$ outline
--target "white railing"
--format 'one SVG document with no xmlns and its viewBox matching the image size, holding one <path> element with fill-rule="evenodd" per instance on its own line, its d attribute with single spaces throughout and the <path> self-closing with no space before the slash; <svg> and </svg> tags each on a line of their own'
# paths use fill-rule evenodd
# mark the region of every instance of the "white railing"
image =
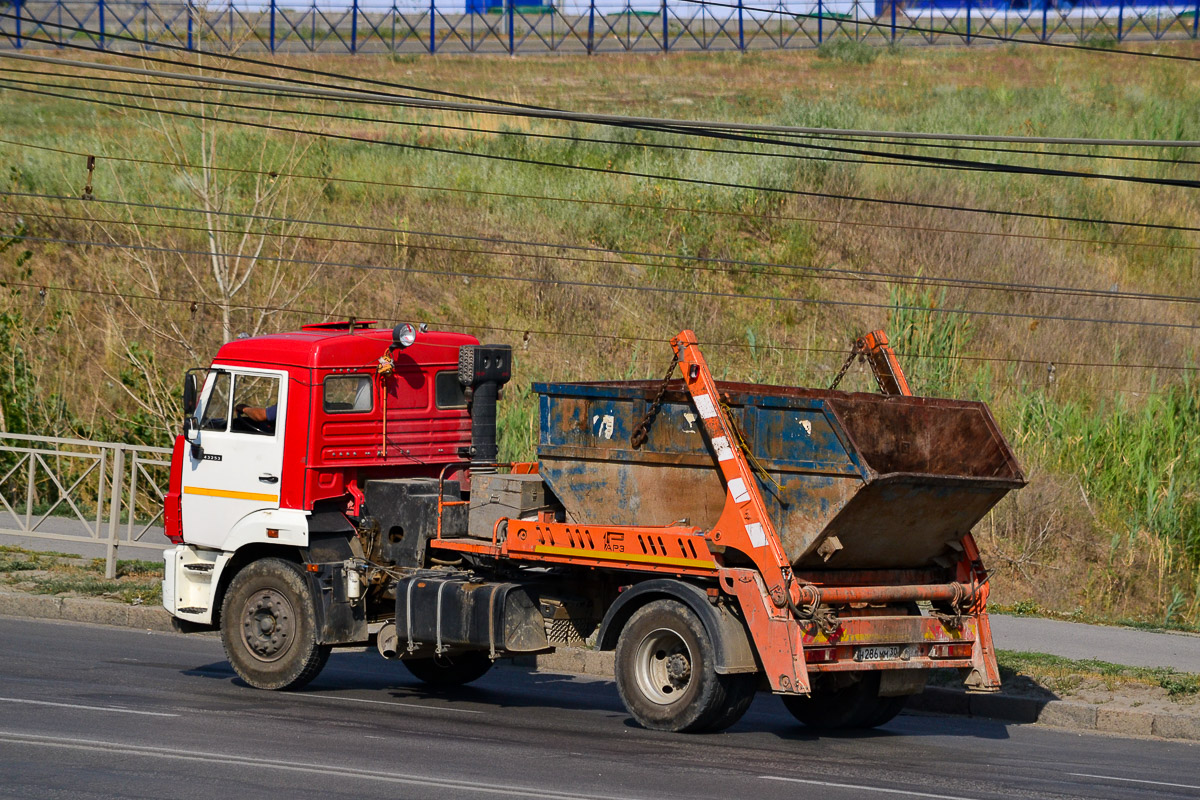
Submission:
<svg viewBox="0 0 1200 800">
<path fill-rule="evenodd" d="M 106 576 L 115 578 L 118 548 L 162 550 L 162 543 L 142 540 L 149 534 L 160 537 L 163 503 L 169 476 L 170 449 L 114 443 L 0 432 L 0 533 L 51 541 L 90 542 L 106 546 Z"/>
</svg>

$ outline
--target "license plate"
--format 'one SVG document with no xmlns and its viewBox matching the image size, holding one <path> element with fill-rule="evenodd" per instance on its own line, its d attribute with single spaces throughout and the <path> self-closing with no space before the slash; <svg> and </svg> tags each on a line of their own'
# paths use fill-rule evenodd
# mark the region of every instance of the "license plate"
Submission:
<svg viewBox="0 0 1200 800">
<path fill-rule="evenodd" d="M 901 647 L 897 645 L 895 646 L 866 646 L 857 648 L 854 657 L 855 661 L 879 661 L 899 659 L 901 654 Z"/>
</svg>

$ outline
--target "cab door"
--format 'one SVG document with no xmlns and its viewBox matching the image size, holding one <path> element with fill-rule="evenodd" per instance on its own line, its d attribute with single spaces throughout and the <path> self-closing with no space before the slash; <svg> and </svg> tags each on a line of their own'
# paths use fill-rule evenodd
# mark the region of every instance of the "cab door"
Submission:
<svg viewBox="0 0 1200 800">
<path fill-rule="evenodd" d="M 190 544 L 221 549 L 228 535 L 239 522 L 255 512 L 279 508 L 282 471 L 287 382 L 287 372 L 215 368 L 209 375 L 195 414 L 196 439 L 186 451 L 182 483 L 182 525 L 184 540 Z"/>
</svg>

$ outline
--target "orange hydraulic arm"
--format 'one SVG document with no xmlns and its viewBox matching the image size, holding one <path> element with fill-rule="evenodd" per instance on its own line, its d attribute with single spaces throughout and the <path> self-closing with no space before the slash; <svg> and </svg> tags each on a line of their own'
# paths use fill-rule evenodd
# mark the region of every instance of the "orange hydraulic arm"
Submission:
<svg viewBox="0 0 1200 800">
<path fill-rule="evenodd" d="M 857 339 L 845 361 L 829 388 L 835 390 L 855 359 L 866 361 L 870 364 L 880 390 L 884 395 L 900 395 L 911 396 L 912 393 L 894 352 L 888 343 L 887 337 L 884 331 L 878 330 L 869 333 Z"/>
<path fill-rule="evenodd" d="M 671 341 L 684 377 L 685 384 L 700 417 L 727 489 L 725 506 L 715 525 L 705 534 L 710 546 L 718 552 L 730 547 L 748 556 L 756 566 L 756 570 L 721 568 L 720 577 L 723 588 L 738 598 L 773 689 L 777 691 L 807 693 L 810 689 L 799 628 L 793 623 L 792 609 L 801 599 L 790 564 L 775 530 L 748 460 L 738 444 L 738 439 L 692 330 L 685 330 Z"/>
<path fill-rule="evenodd" d="M 911 396 L 912 393 L 894 352 L 890 346 L 885 331 L 877 330 L 867 334 L 856 341 L 855 348 L 862 352 L 871 365 L 882 392 L 886 394 Z"/>
</svg>

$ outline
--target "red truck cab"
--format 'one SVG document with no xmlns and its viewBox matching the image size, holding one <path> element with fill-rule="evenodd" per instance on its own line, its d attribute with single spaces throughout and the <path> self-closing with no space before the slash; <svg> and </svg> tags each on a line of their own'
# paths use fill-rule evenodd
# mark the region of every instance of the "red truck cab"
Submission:
<svg viewBox="0 0 1200 800">
<path fill-rule="evenodd" d="M 375 329 L 370 322 L 337 322 L 305 325 L 299 331 L 235 340 L 223 345 L 206 374 L 184 433 L 177 438 L 166 508 L 166 533 L 173 541 L 197 548 L 215 566 L 184 571 L 213 582 L 230 554 L 256 542 L 305 548 L 309 543 L 309 521 L 314 511 L 357 516 L 363 501 L 362 485 L 370 478 L 436 477 L 449 465 L 448 478 L 466 480 L 464 449 L 470 446 L 471 424 L 458 371 L 459 347 L 479 343 L 472 335 L 421 330 L 406 347 L 397 341 L 398 331 Z M 205 625 L 213 620 L 212 603 L 188 599 L 187 586 L 176 586 L 173 614 Z"/>
</svg>

